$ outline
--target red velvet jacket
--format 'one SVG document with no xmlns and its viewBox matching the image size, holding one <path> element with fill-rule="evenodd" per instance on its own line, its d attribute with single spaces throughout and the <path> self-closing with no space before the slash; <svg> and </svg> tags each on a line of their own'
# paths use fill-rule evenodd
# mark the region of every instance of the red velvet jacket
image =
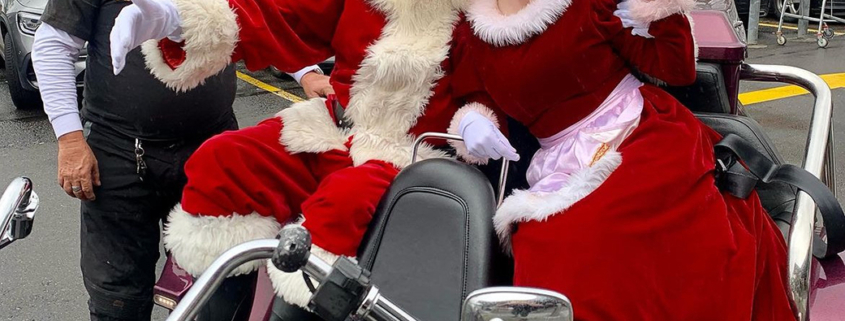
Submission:
<svg viewBox="0 0 845 321">
<path fill-rule="evenodd" d="M 594 111 L 609 95 L 623 78 L 634 70 L 672 85 L 689 85 L 695 80 L 695 50 L 689 18 L 682 14 L 674 14 L 650 23 L 649 33 L 655 38 L 649 38 L 633 35 L 630 28 L 624 28 L 620 19 L 613 15 L 617 5 L 614 0 L 573 1 L 567 6 L 561 5 L 565 1 L 535 0 L 520 12 L 504 17 L 495 7 L 496 0 L 478 0 L 468 8 L 467 19 L 458 26 L 455 37 L 458 44 L 454 51 L 456 69 L 453 82 L 454 96 L 463 102 L 477 102 L 504 113 L 527 126 L 534 135 L 541 138 L 551 136 L 574 124 Z M 551 17 L 552 21 L 542 22 L 544 16 Z"/>
</svg>

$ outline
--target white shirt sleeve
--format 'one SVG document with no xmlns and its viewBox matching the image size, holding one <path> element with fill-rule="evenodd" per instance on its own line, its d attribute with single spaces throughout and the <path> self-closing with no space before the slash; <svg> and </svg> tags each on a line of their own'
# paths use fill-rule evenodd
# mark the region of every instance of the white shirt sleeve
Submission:
<svg viewBox="0 0 845 321">
<path fill-rule="evenodd" d="M 33 65 L 38 81 L 39 88 L 45 111 L 51 123 L 57 138 L 71 132 L 82 130 L 82 125 L 79 117 L 75 69 L 74 63 L 78 60 L 80 52 L 84 47 L 85 41 L 53 27 L 43 22 L 35 34 L 32 56 Z"/>
<path fill-rule="evenodd" d="M 298 83 L 301 85 L 301 80 L 304 75 L 308 73 L 313 71 L 319 73 L 319 74 L 323 74 L 322 69 L 317 65 L 311 65 L 313 66 L 306 67 L 294 73 L 286 73 L 290 76 Z"/>
</svg>

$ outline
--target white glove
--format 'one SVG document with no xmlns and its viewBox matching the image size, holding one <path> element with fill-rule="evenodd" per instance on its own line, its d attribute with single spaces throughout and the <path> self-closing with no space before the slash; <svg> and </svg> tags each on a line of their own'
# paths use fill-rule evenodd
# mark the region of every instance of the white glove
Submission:
<svg viewBox="0 0 845 321">
<path fill-rule="evenodd" d="M 133 4 L 124 8 L 115 20 L 115 24 L 110 34 L 110 45 L 114 75 L 120 74 L 125 65 L 125 58 L 128 53 L 148 40 L 158 40 L 168 37 L 178 39 L 181 35 L 181 20 L 177 9 L 172 0 L 133 0 Z"/>
<path fill-rule="evenodd" d="M 646 38 L 653 38 L 653 36 L 649 34 L 650 23 L 644 23 L 637 21 L 631 17 L 630 9 L 630 0 L 626 0 L 621 2 L 617 5 L 617 9 L 614 13 L 614 15 L 620 18 L 622 22 L 624 28 L 633 28 L 632 34 Z"/>
<path fill-rule="evenodd" d="M 513 161 L 518 161 L 520 157 L 516 152 L 507 139 L 495 125 L 492 121 L 475 111 L 471 111 L 464 116 L 459 125 L 459 132 L 463 139 L 469 153 L 473 156 L 486 159 L 498 159 L 503 158 Z"/>
</svg>

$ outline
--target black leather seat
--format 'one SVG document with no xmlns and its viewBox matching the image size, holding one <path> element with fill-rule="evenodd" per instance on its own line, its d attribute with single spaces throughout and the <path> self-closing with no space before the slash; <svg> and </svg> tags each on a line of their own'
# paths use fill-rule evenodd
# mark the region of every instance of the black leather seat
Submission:
<svg viewBox="0 0 845 321">
<path fill-rule="evenodd" d="M 688 108 L 694 112 L 698 112 L 724 114 L 729 114 L 731 110 L 729 95 L 725 84 L 725 80 L 720 65 L 709 63 L 699 62 L 696 67 L 697 76 L 694 85 L 680 87 L 666 86 L 661 87 L 671 94 Z"/>
<path fill-rule="evenodd" d="M 372 280 L 386 296 L 413 315 L 426 320 L 459 320 L 462 300 L 472 291 L 485 287 L 510 282 L 509 264 L 499 250 L 498 241 L 493 232 L 492 217 L 495 211 L 495 199 L 493 190 L 487 178 L 477 168 L 452 160 L 436 159 L 416 163 L 404 169 L 397 177 L 380 204 L 359 252 L 359 264 L 372 271 Z"/>
<path fill-rule="evenodd" d="M 371 280 L 380 290 L 382 294 L 414 316 L 424 320 L 459 320 L 463 300 L 470 292 L 485 287 L 509 284 L 512 276 L 512 264 L 500 249 L 492 224 L 492 217 L 495 212 L 495 196 L 489 180 L 480 170 L 472 166 L 448 159 L 434 159 L 419 162 L 405 168 L 396 178 L 378 206 L 358 253 L 358 264 L 372 272 Z M 319 320 L 311 315 L 278 299 L 274 303 L 272 320 Z"/>
</svg>

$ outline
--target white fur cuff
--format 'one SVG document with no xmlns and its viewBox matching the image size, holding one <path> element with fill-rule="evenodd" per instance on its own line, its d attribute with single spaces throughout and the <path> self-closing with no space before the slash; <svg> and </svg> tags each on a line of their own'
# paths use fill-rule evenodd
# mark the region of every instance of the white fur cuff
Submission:
<svg viewBox="0 0 845 321">
<path fill-rule="evenodd" d="M 482 104 L 473 102 L 467 104 L 458 110 L 453 117 L 447 130 L 448 134 L 460 135 L 460 124 L 464 117 L 471 112 L 476 112 L 492 121 L 496 128 L 501 128 L 495 113 L 488 107 Z M 458 156 L 462 158 L 466 162 L 472 164 L 486 164 L 489 160 L 484 158 L 479 158 L 470 154 L 467 149 L 466 144 L 462 141 L 450 140 L 449 143 L 455 149 Z"/>
<path fill-rule="evenodd" d="M 185 57 L 185 61 L 174 70 L 165 62 L 157 41 L 151 40 L 142 44 L 142 51 L 145 57 L 147 66 L 155 77 L 165 83 L 167 87 L 179 91 L 186 91 L 194 88 L 204 83 L 206 79 L 224 70 L 230 63 L 238 38 L 239 27 L 234 13 L 226 0 L 173 0 L 179 12 L 182 23 Z"/>
<path fill-rule="evenodd" d="M 307 309 L 312 294 L 305 282 L 303 272 L 299 271 L 288 273 L 279 270 L 273 265 L 271 260 L 267 260 L 267 270 L 277 296 L 281 297 L 286 302 Z M 331 253 L 317 246 L 312 245 L 311 254 L 316 256 L 326 261 L 329 265 L 333 265 L 339 258 L 339 256 Z M 319 284 L 314 280 L 313 284 L 316 288 Z"/>
<path fill-rule="evenodd" d="M 644 24 L 660 20 L 675 14 L 684 14 L 692 10 L 695 6 L 695 0 L 625 0 L 630 2 L 630 9 L 632 18 Z"/>
<path fill-rule="evenodd" d="M 254 213 L 246 216 L 235 214 L 225 217 L 195 216 L 182 210 L 181 205 L 177 205 L 171 212 L 164 230 L 164 246 L 171 254 L 178 265 L 193 276 L 199 276 L 210 266 L 213 261 L 226 251 L 240 244 L 254 240 L 275 238 L 281 227 L 275 218 L 263 216 Z M 234 270 L 230 276 L 247 274 L 257 270 L 262 261 L 254 261 L 245 264 Z"/>
<path fill-rule="evenodd" d="M 348 139 L 348 133 L 340 130 L 334 122 L 325 105 L 325 100 L 321 98 L 317 98 L 296 103 L 276 114 L 284 121 L 280 141 L 290 153 L 320 153 L 332 150 L 347 150 L 345 144 Z"/>
<path fill-rule="evenodd" d="M 616 169 L 623 162 L 620 152 L 613 151 L 606 154 L 592 166 L 581 170 L 572 174 L 565 186 L 555 192 L 547 193 L 536 193 L 525 190 L 516 190 L 504 200 L 493 219 L 494 226 L 504 249 L 510 253 L 511 247 L 511 229 L 513 224 L 531 221 L 544 221 L 554 215 L 558 215 L 596 190 Z"/>
</svg>

